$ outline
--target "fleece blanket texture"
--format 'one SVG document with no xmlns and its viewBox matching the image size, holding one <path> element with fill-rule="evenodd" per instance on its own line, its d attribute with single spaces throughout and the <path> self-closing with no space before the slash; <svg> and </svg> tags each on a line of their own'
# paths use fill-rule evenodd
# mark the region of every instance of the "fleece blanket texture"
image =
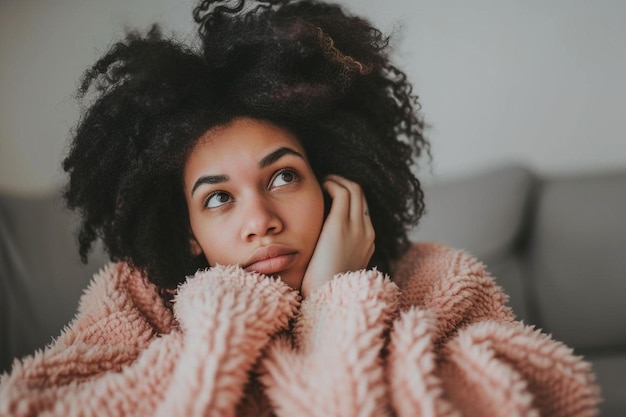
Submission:
<svg viewBox="0 0 626 417">
<path fill-rule="evenodd" d="M 45 349 L 14 363 L 11 371 L 0 378 L 0 415 L 13 416 L 317 416 L 321 417 L 378 416 L 596 416 L 599 393 L 589 364 L 546 334 L 516 321 L 506 304 L 507 298 L 481 264 L 467 254 L 438 244 L 415 244 L 394 267 L 393 280 L 374 269 L 340 274 L 304 300 L 279 279 L 247 272 L 236 266 L 218 267 L 198 272 L 179 287 L 171 307 L 158 295 L 158 291 L 146 278 L 123 263 L 111 264 L 95 276 L 82 298 L 77 315 L 57 339 Z"/>
</svg>

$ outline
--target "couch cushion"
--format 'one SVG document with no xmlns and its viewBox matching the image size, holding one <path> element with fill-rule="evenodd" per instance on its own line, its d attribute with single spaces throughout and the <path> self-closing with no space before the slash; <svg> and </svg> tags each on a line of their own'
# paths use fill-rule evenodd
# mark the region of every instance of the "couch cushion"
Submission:
<svg viewBox="0 0 626 417">
<path fill-rule="evenodd" d="M 491 170 L 457 179 L 448 179 L 435 182 L 425 188 L 426 214 L 421 220 L 417 228 L 409 233 L 409 239 L 416 241 L 439 241 L 454 247 L 466 250 L 486 263 L 488 269 L 510 297 L 510 304 L 519 318 L 526 321 L 530 320 L 525 293 L 524 270 L 519 246 L 527 220 L 535 179 L 528 169 L 518 166 L 511 166 Z"/>
<path fill-rule="evenodd" d="M 426 213 L 415 230 L 410 233 L 410 238 L 418 240 L 437 240 L 468 251 L 479 257 L 489 256 L 495 253 L 510 251 L 520 234 L 525 218 L 533 183 L 533 175 L 526 169 L 517 165 L 490 170 L 461 178 L 438 181 L 425 188 Z"/>
<path fill-rule="evenodd" d="M 626 353 L 617 353 L 615 354 L 610 354 L 590 355 L 586 357 L 592 364 L 595 373 L 597 377 L 597 383 L 601 386 L 602 396 L 604 400 L 600 405 L 600 415 L 603 417 L 624 417 L 626 413 Z"/>
<path fill-rule="evenodd" d="M 536 292 L 537 307 L 545 330 L 553 333 L 556 338 L 579 349 L 593 349 L 626 345 L 626 254 L 626 172 L 549 180 L 543 185 L 537 209 L 533 243 L 530 254 L 532 278 Z"/>
<path fill-rule="evenodd" d="M 68 323 L 75 313 L 80 295 L 95 271 L 107 262 L 107 258 L 101 248 L 97 247 L 86 266 L 80 262 L 74 230 L 76 225 L 75 218 L 65 209 L 57 193 L 48 195 L 30 198 L 5 195 L 0 196 L 0 371 L 7 369 L 13 357 L 26 355 L 50 342 L 52 337 L 57 336 L 64 325 Z"/>
</svg>

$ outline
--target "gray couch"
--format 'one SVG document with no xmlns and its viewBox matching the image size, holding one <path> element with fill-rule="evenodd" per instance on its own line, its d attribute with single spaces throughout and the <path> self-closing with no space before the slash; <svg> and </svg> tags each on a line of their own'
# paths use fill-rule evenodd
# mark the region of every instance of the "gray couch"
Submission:
<svg viewBox="0 0 626 417">
<path fill-rule="evenodd" d="M 569 345 L 592 362 L 605 398 L 602 408 L 602 416 L 626 416 L 626 302 L 626 234 L 626 171 L 555 178 L 541 177 L 522 167 L 511 166 L 458 179 L 443 181 L 426 187 L 427 213 L 417 230 L 410 232 L 413 240 L 437 240 L 467 250 L 483 261 L 510 297 L 510 303 L 520 319 L 537 326 Z M 76 221 L 64 209 L 56 194 L 30 199 L 0 192 L 0 370 L 8 370 L 13 357 L 25 355 L 49 342 L 72 317 L 77 307 L 77 301 L 93 272 L 106 262 L 106 255 L 97 247 L 87 266 L 80 265 L 73 233 Z"/>
<path fill-rule="evenodd" d="M 522 167 L 503 167 L 462 179 L 450 180 L 433 185 L 426 190 L 427 212 L 420 225 L 410 236 L 415 240 L 437 240 L 468 251 L 479 258 L 509 295 L 511 304 L 519 319 L 543 329 L 556 339 L 564 342 L 592 362 L 605 399 L 601 415 L 609 417 L 626 416 L 626 292 L 626 170 L 573 176 L 541 177 Z"/>
</svg>

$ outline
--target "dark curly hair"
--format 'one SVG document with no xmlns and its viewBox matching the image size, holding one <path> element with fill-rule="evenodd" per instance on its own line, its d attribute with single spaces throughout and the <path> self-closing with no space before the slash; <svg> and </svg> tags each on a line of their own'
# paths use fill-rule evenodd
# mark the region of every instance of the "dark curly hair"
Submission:
<svg viewBox="0 0 626 417">
<path fill-rule="evenodd" d="M 359 183 L 366 196 L 376 234 L 376 250 L 370 264 L 384 271 L 408 248 L 407 228 L 416 224 L 424 210 L 422 188 L 409 167 L 417 157 L 429 151 L 415 97 L 404 73 L 392 65 L 387 57 L 388 38 L 362 18 L 349 15 L 337 5 L 311 1 L 272 0 L 251 2 L 203 1 L 193 10 L 200 42 L 193 47 L 162 35 L 156 24 L 145 34 L 130 32 L 84 73 L 77 95 L 83 104 L 82 116 L 74 130 L 71 145 L 63 167 L 70 177 L 64 194 L 69 207 L 80 212 L 82 220 L 79 237 L 81 259 L 85 262 L 93 242 L 100 238 L 113 261 L 125 261 L 144 272 L 160 288 L 173 288 L 198 268 L 207 266 L 204 256 L 194 257 L 189 247 L 190 225 L 182 184 L 182 173 L 186 158 L 200 136 L 209 129 L 226 124 L 239 116 L 266 120 L 290 130 L 301 141 L 318 180 L 333 172 Z"/>
</svg>

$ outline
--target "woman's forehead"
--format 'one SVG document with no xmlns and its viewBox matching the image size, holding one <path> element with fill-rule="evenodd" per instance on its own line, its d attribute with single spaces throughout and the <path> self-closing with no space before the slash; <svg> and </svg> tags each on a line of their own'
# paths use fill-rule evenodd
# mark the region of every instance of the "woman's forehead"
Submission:
<svg viewBox="0 0 626 417">
<path fill-rule="evenodd" d="M 286 129 L 266 121 L 246 118 L 237 119 L 226 125 L 210 129 L 198 140 L 185 164 L 185 176 L 192 176 L 214 170 L 222 171 L 227 170 L 234 164 L 241 165 L 262 167 L 267 164 L 262 162 L 281 149 L 288 150 L 282 154 L 292 154 L 301 157 L 306 160 L 304 149 L 296 137 Z"/>
<path fill-rule="evenodd" d="M 210 129 L 201 136 L 195 147 L 206 147 L 207 149 L 242 150 L 248 147 L 256 147 L 271 146 L 276 143 L 287 143 L 301 150 L 302 146 L 298 138 L 287 129 L 268 121 L 250 118 L 237 118 L 227 124 L 214 127 Z"/>
</svg>

